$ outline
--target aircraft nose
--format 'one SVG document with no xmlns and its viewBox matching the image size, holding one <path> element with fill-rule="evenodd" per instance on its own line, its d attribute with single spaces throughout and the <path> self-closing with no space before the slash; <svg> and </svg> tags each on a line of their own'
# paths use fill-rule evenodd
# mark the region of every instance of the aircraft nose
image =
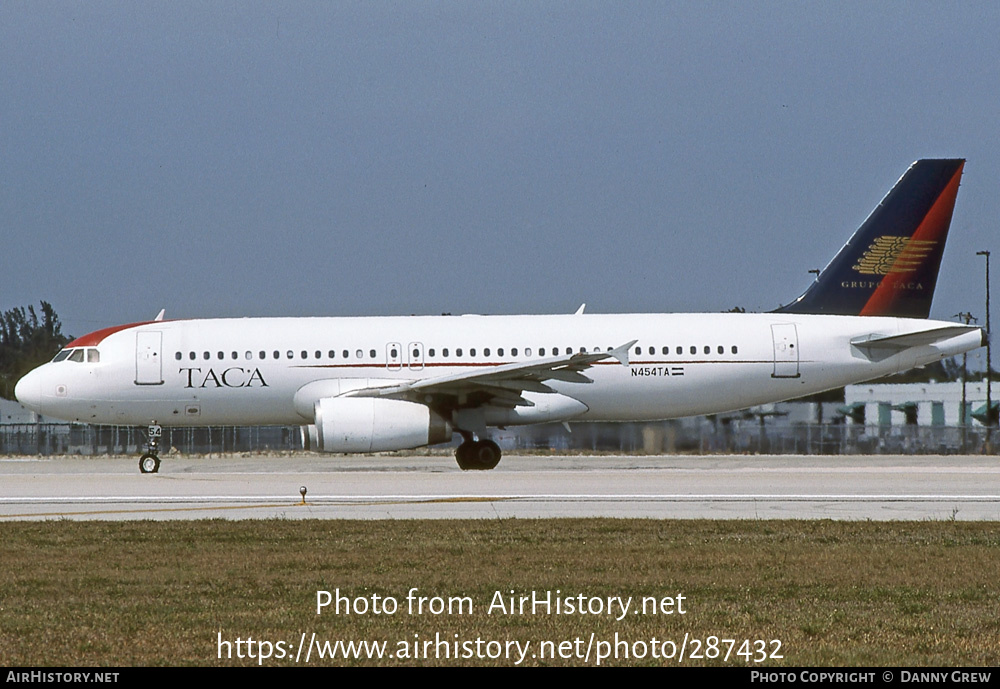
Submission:
<svg viewBox="0 0 1000 689">
<path fill-rule="evenodd" d="M 25 375 L 17 382 L 14 392 L 16 399 L 24 406 L 37 411 L 41 401 L 41 386 L 39 377 L 36 371 L 32 371 Z"/>
</svg>

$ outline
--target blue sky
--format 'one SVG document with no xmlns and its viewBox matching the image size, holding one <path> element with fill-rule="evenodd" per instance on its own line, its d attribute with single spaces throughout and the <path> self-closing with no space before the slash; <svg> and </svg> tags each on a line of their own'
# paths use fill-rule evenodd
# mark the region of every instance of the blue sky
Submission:
<svg viewBox="0 0 1000 689">
<path fill-rule="evenodd" d="M 810 283 L 809 269 L 823 267 L 912 161 L 921 157 L 968 157 L 932 316 L 944 318 L 968 309 L 982 318 L 983 262 L 976 250 L 995 250 L 1000 201 L 1000 6 L 994 3 L 864 2 L 811 3 L 361 2 L 65 2 L 0 3 L 0 224 L 3 240 L 0 309 L 50 300 L 74 336 L 114 323 L 149 319 L 164 307 L 169 317 L 441 313 L 570 313 L 585 301 L 589 312 L 767 310 L 798 295 Z"/>
</svg>

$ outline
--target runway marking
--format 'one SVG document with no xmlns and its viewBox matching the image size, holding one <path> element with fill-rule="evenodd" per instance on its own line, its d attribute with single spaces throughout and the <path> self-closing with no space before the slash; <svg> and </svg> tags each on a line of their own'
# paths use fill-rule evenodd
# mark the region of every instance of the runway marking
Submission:
<svg viewBox="0 0 1000 689">
<path fill-rule="evenodd" d="M 249 502 L 237 505 L 210 505 L 198 507 L 177 507 L 106 510 L 93 510 L 0 514 L 0 519 L 9 518 L 90 516 L 120 514 L 147 514 L 171 512 L 190 512 L 224 510 L 269 509 L 275 508 L 313 506 L 313 502 L 300 503 L 256 504 Z M 504 498 L 481 497 L 483 498 L 447 498 L 423 500 L 387 500 L 383 499 L 361 500 L 348 502 L 334 501 L 325 504 L 350 506 L 377 506 L 407 504 L 422 504 L 468 502 L 498 502 L 508 500 Z M 47 504 L 51 502 L 68 502 L 66 498 L 49 501 L 43 498 L 19 499 L 1 498 L 0 503 L 15 504 Z M 172 500 L 187 502 L 206 501 L 181 498 L 173 498 Z M 89 498 L 84 502 L 105 500 L 100 498 Z M 153 502 L 163 501 L 159 497 L 148 501 Z"/>
<path fill-rule="evenodd" d="M 311 496 L 305 504 L 364 504 L 476 502 L 515 501 L 568 501 L 613 502 L 631 501 L 662 502 L 723 501 L 819 501 L 860 502 L 877 501 L 936 502 L 945 501 L 1000 502 L 1000 495 L 884 494 L 617 494 L 548 494 L 468 495 L 327 495 Z M 247 503 L 233 506 L 235 510 L 247 506 L 281 507 L 287 504 L 303 505 L 298 497 L 294 503 L 285 503 L 280 501 L 291 500 L 291 496 L 256 496 L 214 495 L 210 496 L 42 496 L 0 497 L 0 504 L 75 504 L 170 503 L 184 504 L 211 503 Z M 179 509 L 210 509 L 201 507 L 195 508 L 164 507 L 164 512 Z M 261 501 L 278 501 L 278 504 L 257 504 Z"/>
<path fill-rule="evenodd" d="M 259 501 L 261 496 L 141 497 L 124 498 L 60 497 L 0 498 L 0 504 L 12 505 L 51 504 L 135 504 L 133 508 L 107 509 L 90 509 L 0 514 L 0 521 L 23 519 L 95 518 L 113 516 L 131 516 L 136 519 L 163 513 L 186 514 L 248 510 L 292 510 L 289 516 L 303 516 L 302 512 L 294 513 L 295 507 L 313 507 L 319 509 L 373 508 L 412 505 L 513 503 L 530 504 L 554 503 L 577 504 L 692 504 L 696 503 L 725 504 L 813 503 L 818 506 L 825 504 L 886 504 L 919 503 L 944 504 L 956 508 L 962 504 L 1000 503 L 1000 495 L 884 495 L 830 494 L 826 495 L 732 494 L 660 494 L 600 495 L 578 494 L 572 495 L 543 494 L 539 495 L 453 496 L 404 495 L 392 496 L 317 496 L 303 504 L 300 500 L 284 502 Z M 176 503 L 170 506 L 152 507 L 155 503 Z"/>
<path fill-rule="evenodd" d="M 125 514 L 139 514 L 173 512 L 186 512 L 253 509 L 262 508 L 277 508 L 302 505 L 301 503 L 283 504 L 236 505 L 230 506 L 217 505 L 197 507 L 151 508 L 108 510 L 92 510 L 30 513 L 14 514 L 0 514 L 0 518 L 39 517 L 58 517 L 96 515 Z"/>
</svg>

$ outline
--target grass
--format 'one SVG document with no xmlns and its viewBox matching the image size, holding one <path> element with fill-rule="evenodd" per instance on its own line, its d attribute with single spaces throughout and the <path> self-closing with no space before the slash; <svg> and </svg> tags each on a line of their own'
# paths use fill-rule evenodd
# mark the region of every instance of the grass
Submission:
<svg viewBox="0 0 1000 689">
<path fill-rule="evenodd" d="M 1000 662 L 1000 583 L 1000 527 L 981 522 L 683 521 L 589 519 L 581 520 L 415 521 L 337 521 L 45 522 L 0 524 L 0 665 L 255 665 L 255 659 L 217 658 L 218 640 L 255 639 L 297 645 L 303 633 L 324 640 L 386 640 L 393 651 L 399 641 L 452 640 L 530 641 L 535 652 L 540 642 L 584 639 L 641 641 L 722 638 L 781 641 L 781 659 L 768 659 L 764 666 L 789 665 L 995 665 Z M 634 597 L 685 596 L 686 614 L 628 614 L 620 622 L 608 615 L 486 614 L 493 596 L 558 590 L 560 597 Z M 371 604 L 373 596 L 396 598 L 400 606 L 395 615 L 316 613 L 317 590 L 335 591 Z M 406 614 L 406 593 L 413 587 L 426 597 L 470 597 L 473 614 Z M 506 659 L 408 659 L 327 661 L 323 663 L 395 665 L 514 664 Z M 591 659 L 527 657 L 526 664 L 595 664 Z M 649 656 L 605 661 L 609 664 L 663 664 Z M 685 659 L 685 664 L 719 664 L 719 659 Z M 266 665 L 291 665 L 288 659 L 271 658 Z M 728 665 L 755 665 L 732 656 Z"/>
</svg>

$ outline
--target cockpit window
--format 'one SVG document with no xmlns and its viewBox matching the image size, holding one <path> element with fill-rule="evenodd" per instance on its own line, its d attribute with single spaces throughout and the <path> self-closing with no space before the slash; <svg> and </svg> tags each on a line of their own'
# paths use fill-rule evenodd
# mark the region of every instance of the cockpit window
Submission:
<svg viewBox="0 0 1000 689">
<path fill-rule="evenodd" d="M 53 362 L 58 362 L 63 360 L 70 356 L 73 350 L 63 349 L 54 357 Z"/>
<path fill-rule="evenodd" d="M 69 357 L 69 361 L 78 362 L 84 362 L 84 349 L 74 349 Z"/>
<path fill-rule="evenodd" d="M 87 363 L 99 363 L 100 359 L 99 350 L 92 348 L 87 349 Z"/>
</svg>

